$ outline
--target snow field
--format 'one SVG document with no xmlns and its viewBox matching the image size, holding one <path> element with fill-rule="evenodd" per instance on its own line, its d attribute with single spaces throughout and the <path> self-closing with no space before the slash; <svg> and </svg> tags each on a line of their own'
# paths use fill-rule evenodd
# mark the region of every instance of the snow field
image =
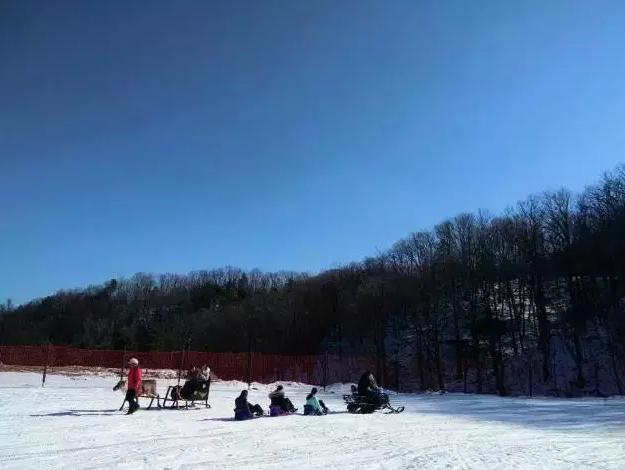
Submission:
<svg viewBox="0 0 625 470">
<path fill-rule="evenodd" d="M 0 470 L 69 469 L 75 470 L 104 469 L 196 470 L 203 469 L 308 469 L 360 470 L 369 469 L 470 470 L 474 469 L 625 470 L 625 401 L 620 399 L 594 400 L 519 399 L 469 395 L 391 395 L 391 404 L 404 404 L 407 410 L 398 415 L 351 415 L 346 412 L 340 394 L 349 390 L 349 385 L 330 387 L 319 395 L 332 410 L 330 416 L 306 417 L 301 415 L 236 422 L 232 420 L 235 396 L 247 385 L 235 382 L 214 382 L 211 388 L 211 409 L 173 410 L 141 410 L 130 417 L 117 411 L 123 399 L 123 393 L 111 391 L 118 378 L 48 376 L 45 388 L 41 388 L 41 374 L 9 372 L 0 374 Z M 309 385 L 285 384 L 285 390 L 301 414 Z M 274 386 L 254 384 L 249 400 L 268 409 L 267 394 Z M 157 380 L 159 392 L 164 395 L 167 384 L 176 380 Z M 149 403 L 142 398 L 142 407 Z"/>
</svg>

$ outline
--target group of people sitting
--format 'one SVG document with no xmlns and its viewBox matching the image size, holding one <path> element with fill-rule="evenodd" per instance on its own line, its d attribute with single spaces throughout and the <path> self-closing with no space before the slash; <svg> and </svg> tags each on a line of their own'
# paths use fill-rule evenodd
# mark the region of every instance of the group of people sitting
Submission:
<svg viewBox="0 0 625 470">
<path fill-rule="evenodd" d="M 376 407 L 382 407 L 389 403 L 389 397 L 377 384 L 373 374 L 367 370 L 362 375 L 359 380 L 357 388 L 354 386 L 354 393 L 357 393 L 360 399 Z M 260 405 L 248 403 L 248 390 L 243 390 L 239 396 L 235 399 L 235 420 L 243 420 L 264 415 L 264 410 Z M 270 416 L 288 413 L 293 413 L 297 411 L 290 399 L 286 396 L 282 385 L 278 385 L 277 388 L 268 395 L 270 399 Z M 317 397 L 318 389 L 314 386 L 306 398 L 306 403 L 304 407 L 304 415 L 323 415 L 328 413 L 328 409 L 324 402 Z"/>
<path fill-rule="evenodd" d="M 286 396 L 282 385 L 278 385 L 275 391 L 269 392 L 270 404 L 270 414 L 273 416 L 288 413 L 293 413 L 297 411 L 290 399 Z M 248 390 L 243 390 L 239 396 L 235 399 L 235 419 L 240 420 L 261 416 L 265 413 L 260 405 L 248 403 Z M 306 398 L 306 403 L 304 407 L 304 415 L 323 415 L 328 413 L 328 409 L 324 402 L 317 398 L 318 389 L 314 386 Z"/>
<path fill-rule="evenodd" d="M 210 380 L 210 368 L 205 364 L 199 369 L 194 366 L 193 365 L 187 374 L 187 378 L 184 384 L 180 389 L 174 388 L 172 391 L 172 399 L 185 399 L 190 398 L 195 391 L 200 391 L 207 388 Z"/>
<path fill-rule="evenodd" d="M 187 379 L 182 387 L 174 388 L 171 393 L 173 399 L 186 399 L 192 396 L 195 391 L 207 390 L 210 379 L 210 368 L 206 364 L 199 369 L 194 366 L 187 373 Z M 378 386 L 373 375 L 370 371 L 366 371 L 360 378 L 357 389 L 358 395 L 369 403 L 379 407 L 388 404 L 389 398 Z M 131 358 L 129 364 L 128 379 L 127 383 L 128 387 L 125 399 L 129 404 L 129 415 L 139 409 L 138 398 L 141 392 L 142 375 L 137 358 Z M 278 385 L 276 389 L 269 394 L 271 415 L 293 413 L 297 411 L 290 399 L 286 395 L 282 385 Z M 244 389 L 235 400 L 235 419 L 244 419 L 261 416 L 265 413 L 259 404 L 250 404 L 248 400 L 248 391 Z M 318 389 L 314 386 L 307 396 L 304 408 L 304 415 L 323 415 L 328 413 L 328 409 L 324 402 L 317 398 Z"/>
</svg>

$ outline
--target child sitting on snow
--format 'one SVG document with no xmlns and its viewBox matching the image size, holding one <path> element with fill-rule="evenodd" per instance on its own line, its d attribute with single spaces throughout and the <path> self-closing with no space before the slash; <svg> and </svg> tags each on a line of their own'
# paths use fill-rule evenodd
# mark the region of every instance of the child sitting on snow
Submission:
<svg viewBox="0 0 625 470">
<path fill-rule="evenodd" d="M 276 406 L 281 408 L 283 412 L 288 413 L 298 411 L 293 405 L 289 398 L 286 397 L 282 385 L 278 385 L 276 390 L 272 392 L 268 395 L 271 401 L 270 407 Z"/>
<path fill-rule="evenodd" d="M 318 391 L 316 387 L 313 387 L 310 394 L 306 398 L 306 404 L 304 408 L 304 415 L 314 414 L 319 415 L 327 414 L 328 409 L 322 400 L 318 400 L 316 395 Z"/>
<path fill-rule="evenodd" d="M 243 390 L 240 395 L 240 396 L 235 399 L 235 419 L 245 419 L 250 418 L 255 416 L 257 417 L 263 415 L 263 409 L 257 404 L 253 405 L 248 402 L 248 390 Z"/>
</svg>

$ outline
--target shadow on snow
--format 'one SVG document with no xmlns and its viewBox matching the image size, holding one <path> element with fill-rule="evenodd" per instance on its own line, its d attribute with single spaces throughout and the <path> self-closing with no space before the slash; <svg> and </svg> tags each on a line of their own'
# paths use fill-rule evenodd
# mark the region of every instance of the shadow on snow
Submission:
<svg viewBox="0 0 625 470">
<path fill-rule="evenodd" d="M 117 409 L 108 409 L 106 410 L 68 410 L 57 412 L 48 413 L 40 414 L 32 414 L 28 416 L 32 417 L 55 417 L 78 416 L 111 416 L 121 414 Z"/>
<path fill-rule="evenodd" d="M 615 399 L 556 399 L 534 398 L 530 399 L 467 395 L 445 395 L 441 396 L 420 396 L 413 401 L 414 407 L 411 411 L 417 414 L 438 414 L 459 416 L 467 419 L 484 421 L 509 423 L 522 426 L 563 431 L 582 431 L 587 427 L 602 425 L 602 430 L 614 429 L 625 430 L 625 404 L 623 400 Z"/>
</svg>

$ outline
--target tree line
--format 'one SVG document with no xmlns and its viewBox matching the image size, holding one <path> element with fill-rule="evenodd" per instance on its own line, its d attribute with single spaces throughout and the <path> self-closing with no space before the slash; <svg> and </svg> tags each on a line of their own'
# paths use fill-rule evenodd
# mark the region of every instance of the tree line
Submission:
<svg viewBox="0 0 625 470">
<path fill-rule="evenodd" d="M 625 166 L 619 166 L 577 195 L 565 189 L 532 196 L 496 216 L 483 211 L 449 218 L 430 230 L 412 233 L 379 255 L 316 275 L 291 272 L 266 273 L 229 268 L 195 272 L 188 275 L 138 273 L 130 279 L 113 280 L 81 290 L 65 291 L 15 307 L 11 305 L 0 305 L 0 343 L 5 344 L 39 344 L 46 342 L 77 347 L 140 350 L 177 350 L 188 337 L 193 349 L 220 352 L 260 352 L 286 354 L 376 355 L 384 365 L 380 370 L 383 382 L 391 385 L 402 376 L 413 376 L 412 388 L 446 390 L 452 382 L 478 392 L 494 391 L 506 396 L 517 384 L 510 371 L 525 368 L 531 382 L 549 384 L 557 380 L 558 367 L 567 367 L 567 382 L 558 386 L 570 394 L 599 392 L 599 377 L 622 394 L 625 350 Z M 569 362 L 561 366 L 562 349 Z"/>
</svg>

